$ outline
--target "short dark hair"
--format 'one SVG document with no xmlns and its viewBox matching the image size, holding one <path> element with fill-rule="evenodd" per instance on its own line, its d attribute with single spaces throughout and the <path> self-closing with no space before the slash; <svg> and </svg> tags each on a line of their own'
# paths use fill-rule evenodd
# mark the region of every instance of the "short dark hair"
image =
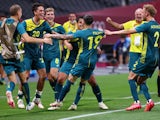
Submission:
<svg viewBox="0 0 160 120">
<path fill-rule="evenodd" d="M 11 6 L 10 9 L 10 15 L 13 16 L 17 15 L 17 12 L 21 9 L 22 9 L 20 5 L 16 4 L 15 4 Z"/>
<path fill-rule="evenodd" d="M 78 23 L 79 19 L 83 19 L 83 16 L 78 16 L 76 20 Z"/>
<path fill-rule="evenodd" d="M 45 6 L 41 3 L 36 2 L 36 4 L 35 2 L 32 6 L 32 10 L 33 14 L 35 10 L 36 11 L 38 8 L 38 7 L 42 6 L 43 7 Z"/>
<path fill-rule="evenodd" d="M 91 25 L 93 22 L 94 21 L 93 16 L 89 15 L 84 15 L 83 18 L 86 25 Z"/>
</svg>

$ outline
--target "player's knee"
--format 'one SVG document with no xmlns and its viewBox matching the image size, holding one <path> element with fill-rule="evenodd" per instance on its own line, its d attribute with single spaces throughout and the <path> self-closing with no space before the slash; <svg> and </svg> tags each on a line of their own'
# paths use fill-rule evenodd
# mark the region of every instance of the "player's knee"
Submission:
<svg viewBox="0 0 160 120">
<path fill-rule="evenodd" d="M 47 76 L 46 74 L 41 74 L 40 76 L 39 74 L 39 79 L 44 80 L 48 77 Z"/>
<path fill-rule="evenodd" d="M 57 84 L 58 83 L 63 85 L 66 79 L 66 77 L 60 76 L 58 76 L 57 80 Z"/>
<path fill-rule="evenodd" d="M 92 86 L 96 86 L 98 84 L 96 82 L 92 81 L 88 81 L 88 83 Z"/>
<path fill-rule="evenodd" d="M 96 86 L 97 84 L 95 80 L 91 79 L 89 79 L 88 82 L 91 86 Z"/>
</svg>

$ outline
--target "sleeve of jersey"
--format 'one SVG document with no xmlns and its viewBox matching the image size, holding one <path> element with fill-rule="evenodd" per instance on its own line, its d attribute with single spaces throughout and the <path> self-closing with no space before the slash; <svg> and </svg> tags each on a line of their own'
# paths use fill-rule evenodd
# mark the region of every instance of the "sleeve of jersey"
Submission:
<svg viewBox="0 0 160 120">
<path fill-rule="evenodd" d="M 81 31 L 79 31 L 75 32 L 73 35 L 72 33 L 73 37 L 74 38 L 80 38 L 82 33 Z"/>
<path fill-rule="evenodd" d="M 65 34 L 65 30 L 62 26 L 58 27 L 60 28 L 60 32 L 61 34 Z"/>
<path fill-rule="evenodd" d="M 143 23 L 145 24 L 142 24 L 139 26 L 135 28 L 138 33 L 140 32 L 144 32 L 148 30 L 149 28 L 148 27 L 148 23 Z"/>
<path fill-rule="evenodd" d="M 19 34 L 22 35 L 22 34 L 26 33 L 26 31 L 22 23 L 18 23 L 17 28 Z"/>
</svg>

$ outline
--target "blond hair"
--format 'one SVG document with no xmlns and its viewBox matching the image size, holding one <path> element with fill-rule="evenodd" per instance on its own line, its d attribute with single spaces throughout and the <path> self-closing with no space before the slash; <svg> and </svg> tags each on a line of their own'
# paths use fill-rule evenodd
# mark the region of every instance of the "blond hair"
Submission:
<svg viewBox="0 0 160 120">
<path fill-rule="evenodd" d="M 11 6 L 10 9 L 10 15 L 13 16 L 17 15 L 17 12 L 21 9 L 22 9 L 20 5 L 16 4 L 15 4 Z"/>
<path fill-rule="evenodd" d="M 45 10 L 45 14 L 47 12 L 54 12 L 54 8 L 46 8 Z"/>
<path fill-rule="evenodd" d="M 146 11 L 153 17 L 156 15 L 157 11 L 155 7 L 151 4 L 146 4 L 142 7 L 145 8 Z"/>
</svg>

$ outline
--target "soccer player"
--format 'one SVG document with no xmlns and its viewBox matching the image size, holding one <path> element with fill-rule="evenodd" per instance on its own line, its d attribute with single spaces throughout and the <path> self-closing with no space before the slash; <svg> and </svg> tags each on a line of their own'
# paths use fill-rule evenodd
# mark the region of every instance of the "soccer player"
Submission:
<svg viewBox="0 0 160 120">
<path fill-rule="evenodd" d="M 61 91 L 64 81 L 66 80 L 68 75 L 69 75 L 69 73 L 72 68 L 72 67 L 74 64 L 78 53 L 79 47 L 80 42 L 76 40 L 79 40 L 77 39 L 73 39 L 75 40 L 71 40 L 70 43 L 72 44 L 73 48 L 72 50 L 67 50 L 66 58 L 60 69 L 60 71 L 58 77 L 57 83 L 55 89 L 56 93 L 55 91 L 55 96 L 56 98 L 54 99 L 58 100 L 59 95 Z M 99 87 L 96 81 L 94 76 L 92 75 L 89 80 L 88 82 L 92 87 L 93 92 L 95 95 L 98 101 L 99 105 L 100 108 L 103 109 L 108 109 L 108 107 L 103 103 L 102 98 L 101 92 Z M 77 105 L 84 92 L 85 86 L 85 85 L 84 81 L 81 81 L 79 85 L 79 87 L 77 91 L 76 97 L 73 104 L 67 109 L 69 110 L 75 110 L 77 109 Z M 83 16 L 81 16 L 77 18 L 77 30 L 81 30 L 84 29 L 84 25 L 83 25 L 84 23 Z M 49 110 L 54 110 L 54 105 L 58 103 L 57 102 L 56 100 L 55 102 L 50 104 L 51 106 L 51 107 L 47 109 Z"/>
<path fill-rule="evenodd" d="M 75 13 L 70 13 L 68 18 L 69 20 L 64 23 L 63 26 L 66 32 L 67 33 L 71 32 L 75 32 L 77 29 L 76 15 Z"/>
<path fill-rule="evenodd" d="M 130 88 L 132 96 L 133 96 L 134 102 L 130 107 L 126 108 L 126 110 L 131 111 L 131 110 L 140 109 L 141 107 L 141 106 L 136 89 L 137 88 L 136 84 L 136 80 L 138 85 L 141 85 L 143 92 L 144 90 L 144 95 L 147 101 L 146 107 L 145 107 L 144 111 L 149 111 L 154 107 L 154 103 L 152 100 L 150 95 L 148 91 L 148 88 L 145 83 L 148 77 L 151 77 L 154 71 L 157 66 L 158 62 L 158 44 L 160 29 L 160 25 L 155 21 L 154 17 L 157 12 L 157 11 L 153 5 L 149 4 L 145 4 L 143 7 L 143 12 L 144 18 L 147 22 L 137 27 L 133 28 L 129 30 L 111 31 L 107 30 L 104 32 L 108 35 L 123 34 L 131 34 L 136 33 L 143 32 L 143 40 L 144 40 L 142 52 L 140 56 L 136 61 L 133 66 L 133 67 L 130 72 L 128 77 L 129 81 Z"/>
<path fill-rule="evenodd" d="M 27 106 L 26 105 L 26 110 L 30 110 L 33 108 L 33 104 L 34 103 L 30 102 L 30 94 L 29 87 L 27 81 L 25 67 L 23 63 L 23 57 L 20 53 L 19 55 L 17 50 L 16 54 L 14 51 L 10 51 L 11 54 L 6 54 L 10 56 L 11 57 L 4 56 L 7 51 L 6 50 L 4 46 L 9 47 L 9 44 L 6 45 L 4 40 L 6 40 L 3 36 L 1 31 L 0 36 L 0 38 L 3 45 L 2 44 L 2 48 L 3 66 L 5 71 L 7 75 L 9 81 L 8 83 L 6 92 L 7 100 L 8 103 L 11 108 L 15 108 L 15 104 L 12 95 L 12 91 L 14 90 L 16 82 L 16 73 L 17 73 L 20 79 L 20 81 L 22 85 L 22 90 L 24 94 L 26 100 Z M 19 21 L 22 15 L 22 8 L 17 4 L 15 4 L 10 7 L 10 13 L 11 17 L 6 19 L 2 22 L 0 22 L 1 28 L 4 24 L 4 27 L 9 26 L 8 29 L 9 30 L 10 25 L 13 28 L 11 25 L 15 25 L 15 31 L 9 31 L 7 31 L 11 33 L 7 35 L 9 35 L 13 34 L 13 38 L 10 37 L 12 36 L 8 36 L 8 42 L 9 40 L 9 39 L 13 40 L 16 49 L 19 50 L 19 47 L 17 46 L 21 39 L 19 38 L 21 37 L 23 38 L 23 42 L 29 42 L 36 43 L 34 42 L 40 43 L 47 42 L 51 44 L 52 42 L 49 38 L 48 41 L 45 37 L 45 39 L 41 39 L 30 37 L 25 30 L 23 26 Z M 20 54 L 20 57 L 16 57 L 19 56 Z M 15 56 L 11 56 L 12 55 L 14 55 Z"/>
<path fill-rule="evenodd" d="M 44 52 L 41 50 L 41 46 L 40 44 L 30 43 L 25 43 L 24 48 L 25 52 L 24 59 L 24 63 L 26 67 L 27 71 L 27 75 L 29 79 L 30 70 L 33 69 L 37 70 L 37 71 L 39 78 L 37 83 L 37 87 L 36 91 L 35 96 L 33 99 L 33 102 L 39 107 L 37 108 L 43 109 L 44 107 L 41 102 L 41 98 L 42 92 L 44 85 L 45 80 L 47 76 L 46 73 L 45 65 L 42 54 Z M 46 32 L 48 33 L 52 33 L 52 31 L 49 25 L 44 19 L 44 8 L 43 4 L 39 3 L 34 3 L 32 7 L 32 11 L 34 15 L 34 17 L 23 21 L 22 23 L 25 28 L 25 29 L 30 36 L 37 38 L 42 38 L 44 33 Z M 23 100 L 22 102 L 23 93 L 20 89 L 18 92 L 18 97 L 19 99 L 17 103 L 19 107 L 23 106 Z"/>
<path fill-rule="evenodd" d="M 48 79 L 51 87 L 52 87 L 53 90 L 55 90 L 55 87 L 57 79 L 58 73 L 60 66 L 62 54 L 62 41 L 55 39 L 53 39 L 53 45 L 45 44 L 43 44 L 43 56 L 46 68 L 47 74 Z M 54 21 L 55 17 L 54 10 L 53 8 L 48 8 L 46 9 L 45 10 L 45 20 L 48 22 L 52 29 L 53 30 L 58 33 L 63 34 L 65 33 L 65 31 L 61 24 L 59 24 L 55 22 Z"/>
<path fill-rule="evenodd" d="M 80 76 L 83 82 L 81 82 L 82 84 L 88 80 L 91 76 L 95 67 L 95 66 L 97 59 L 97 47 L 100 41 L 103 37 L 104 36 L 104 32 L 102 31 L 90 29 L 93 21 L 93 17 L 89 15 L 86 15 L 83 17 L 84 21 L 84 30 L 80 30 L 72 34 L 66 35 L 48 35 L 48 37 L 58 38 L 63 39 L 74 39 L 78 38 L 80 41 L 80 45 L 76 61 L 75 61 L 74 65 L 71 70 L 67 81 L 66 82 L 66 83 L 62 89 L 57 104 L 54 105 L 56 106 L 51 109 L 54 110 L 60 107 L 65 96 L 68 93 L 71 86 L 76 80 Z M 64 78 L 62 81 L 63 82 Z"/>
<path fill-rule="evenodd" d="M 129 57 L 129 71 L 131 70 L 135 62 L 140 56 L 142 51 L 143 43 L 143 33 L 135 33 L 130 35 L 131 40 L 130 44 Z M 124 23 L 120 24 L 114 21 L 109 17 L 107 17 L 106 21 L 114 27 L 118 29 L 122 29 L 126 30 L 130 29 L 134 27 L 136 27 L 144 23 L 146 21 L 143 21 L 143 9 L 141 8 L 137 8 L 135 11 L 135 19 L 133 20 L 128 21 Z M 141 84 L 139 88 L 140 88 L 140 89 L 139 93 L 143 93 L 143 91 L 141 89 Z"/>
<path fill-rule="evenodd" d="M 5 84 L 5 80 L 6 74 L 5 72 L 2 64 L 3 60 L 1 53 L 2 47 L 0 42 L 0 74 L 1 76 L 0 81 L 0 85 L 4 85 Z M 6 18 L 5 15 L 1 15 L 0 20 L 1 21 L 2 21 Z"/>
</svg>

